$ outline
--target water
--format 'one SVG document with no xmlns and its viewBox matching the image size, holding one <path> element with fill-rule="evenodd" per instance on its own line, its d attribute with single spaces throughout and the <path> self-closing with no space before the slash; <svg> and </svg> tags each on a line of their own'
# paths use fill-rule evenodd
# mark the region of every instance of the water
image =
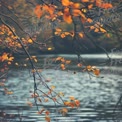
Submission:
<svg viewBox="0 0 122 122">
<path fill-rule="evenodd" d="M 113 111 L 113 110 L 121 94 L 122 88 L 122 84 L 121 67 L 104 65 L 104 66 L 99 65 L 98 67 L 103 70 L 102 71 L 100 77 L 95 77 L 89 76 L 89 74 L 85 72 L 82 72 L 76 68 L 75 61 L 77 62 L 76 58 L 77 57 L 73 56 L 64 55 L 62 56 L 68 59 L 74 60 L 74 63 L 68 67 L 66 67 L 73 70 L 65 70 L 63 71 L 55 68 L 55 66 L 52 67 L 47 69 L 43 69 L 41 73 L 45 79 L 49 79 L 51 80 L 48 84 L 49 86 L 53 85 L 56 87 L 55 90 L 58 93 L 63 91 L 64 95 L 63 99 L 64 101 L 70 98 L 68 97 L 73 95 L 76 99 L 80 100 L 81 105 L 78 109 L 74 108 L 73 109 L 69 108 L 68 107 L 69 112 L 65 115 L 67 116 L 62 116 L 59 112 L 59 111 L 63 106 L 64 108 L 63 104 L 61 105 L 57 105 L 56 109 L 54 104 L 50 99 L 47 103 L 39 104 L 40 108 L 44 107 L 51 111 L 50 118 L 51 116 L 51 122 L 112 122 L 114 118 L 115 120 L 121 118 L 120 122 L 122 121 L 122 119 L 121 114 L 122 116 L 121 105 L 117 110 L 117 116 Z M 36 105 L 31 108 L 27 104 L 28 99 L 29 101 L 34 102 L 34 100 L 30 97 L 32 93 L 33 89 L 33 79 L 32 75 L 29 71 L 28 69 L 21 70 L 15 69 L 11 69 L 13 70 L 10 70 L 8 75 L 9 77 L 7 82 L 6 83 L 6 87 L 10 89 L 10 90 L 14 92 L 14 94 L 10 95 L 5 95 L 1 86 L 0 91 L 0 108 L 1 112 L 0 113 L 0 118 L 1 122 L 9 122 L 7 121 L 18 122 L 22 121 L 25 122 L 41 122 L 45 121 L 45 117 L 44 114 L 39 115 L 37 112 Z M 102 59 L 107 59 L 102 55 L 98 57 L 95 55 L 89 59 L 92 63 L 97 57 L 97 62 L 98 60 L 103 61 Z M 46 89 L 41 85 L 43 84 L 39 84 L 38 77 L 37 78 L 37 82 L 39 89 L 40 89 L 46 92 Z M 83 56 L 87 59 L 91 56 L 88 55 Z M 51 57 L 55 57 L 53 56 L 46 56 L 47 58 Z M 5 112 L 6 116 L 3 116 L 3 112 Z M 115 72 L 110 72 L 113 70 Z M 45 56 L 43 56 L 42 60 Z M 121 57 L 116 57 L 119 58 Z"/>
</svg>

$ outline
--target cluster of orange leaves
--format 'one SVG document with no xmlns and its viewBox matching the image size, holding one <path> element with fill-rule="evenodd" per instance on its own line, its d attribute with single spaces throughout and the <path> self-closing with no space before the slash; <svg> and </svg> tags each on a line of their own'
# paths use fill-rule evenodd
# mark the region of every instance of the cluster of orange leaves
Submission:
<svg viewBox="0 0 122 122">
<path fill-rule="evenodd" d="M 102 25 L 98 22 L 92 26 L 90 26 L 90 30 L 94 30 L 94 32 L 106 33 L 107 32 L 103 27 L 103 25 Z"/>
<path fill-rule="evenodd" d="M 62 29 L 58 28 L 54 29 L 56 30 L 55 33 L 55 35 L 57 35 L 61 37 L 62 38 L 66 38 L 64 37 L 68 36 L 74 37 L 74 32 L 73 31 L 71 32 L 63 32 Z M 83 32 L 78 32 L 79 37 L 81 38 L 85 37 L 84 36 Z"/>
<path fill-rule="evenodd" d="M 10 48 L 14 50 L 14 49 L 17 50 L 18 48 L 22 48 L 21 44 L 18 42 L 18 37 L 13 34 L 14 31 L 15 33 L 15 30 L 12 26 L 11 30 L 12 28 L 12 32 L 6 25 L 1 25 L 0 28 L 0 38 L 1 36 L 0 41 L 1 46 Z M 34 43 L 33 42 L 30 38 L 24 39 L 26 38 L 23 38 L 21 39 L 24 45 L 26 45 L 30 43 Z"/>
<path fill-rule="evenodd" d="M 57 59 L 56 57 L 56 61 L 60 61 L 61 62 L 60 67 L 63 71 L 64 70 L 66 69 L 65 65 L 68 64 L 72 63 L 71 62 L 70 60 L 66 60 L 62 57 L 58 57 Z"/>
<path fill-rule="evenodd" d="M 0 62 L 4 62 L 7 61 L 9 65 L 10 63 L 11 65 L 11 63 L 14 59 L 14 58 L 11 54 L 7 53 L 4 52 L 2 55 L 1 57 L 0 55 Z"/>
<path fill-rule="evenodd" d="M 92 66 L 88 65 L 87 67 L 86 65 L 86 70 L 90 72 L 93 72 L 95 74 L 93 75 L 99 76 L 100 75 L 100 71 L 96 66 Z"/>
<path fill-rule="evenodd" d="M 100 69 L 99 69 L 95 66 L 88 65 L 88 67 L 87 65 L 85 69 L 83 69 L 83 71 L 92 72 L 93 72 L 94 75 L 99 76 L 100 74 Z M 77 66 L 81 68 L 83 65 L 84 64 L 78 63 Z"/>
<path fill-rule="evenodd" d="M 74 96 L 71 96 L 69 97 L 70 101 L 66 101 L 65 100 L 64 105 L 71 107 L 72 108 L 81 106 L 80 105 L 80 101 L 74 98 Z"/>
</svg>

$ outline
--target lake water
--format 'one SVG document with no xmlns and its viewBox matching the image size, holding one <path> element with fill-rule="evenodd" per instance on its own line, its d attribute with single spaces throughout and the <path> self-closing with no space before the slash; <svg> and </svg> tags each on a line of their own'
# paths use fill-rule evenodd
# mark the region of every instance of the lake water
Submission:
<svg viewBox="0 0 122 122">
<path fill-rule="evenodd" d="M 83 72 L 77 68 L 77 57 L 74 55 L 57 55 L 39 56 L 41 59 L 41 67 L 44 68 L 44 60 L 52 57 L 56 57 L 61 56 L 72 61 L 71 65 L 67 66 L 67 69 L 63 71 L 57 68 L 56 69 L 56 64 L 51 66 L 42 70 L 41 75 L 46 79 L 52 80 L 48 84 L 49 86 L 53 85 L 56 87 L 55 90 L 57 93 L 62 92 L 64 93 L 63 101 L 69 99 L 69 96 L 73 96 L 81 102 L 79 109 L 74 108 L 72 109 L 68 107 L 69 111 L 64 117 L 58 112 L 63 106 L 63 104 L 56 107 L 52 101 L 38 105 L 41 107 L 39 108 L 44 107 L 51 111 L 50 118 L 51 116 L 51 122 L 114 122 L 122 122 L 122 107 L 120 104 L 115 113 L 113 111 L 117 102 L 122 94 L 122 72 L 121 61 L 122 55 L 112 55 L 113 61 L 108 65 L 104 62 L 107 60 L 106 56 L 101 54 L 102 55 L 83 55 L 83 58 L 89 63 L 96 65 L 101 69 L 101 73 L 100 77 L 96 77 L 90 76 L 87 72 Z M 33 79 L 32 75 L 28 69 L 17 69 L 13 68 L 15 69 L 10 70 L 8 75 L 8 79 L 5 86 L 15 93 L 11 95 L 5 95 L 1 86 L 0 89 L 0 111 L 1 109 L 0 116 L 0 122 L 44 122 L 45 118 L 44 114 L 38 115 L 37 112 L 36 106 L 30 107 L 26 104 L 28 100 L 34 103 L 34 101 L 30 96 L 33 89 Z M 40 90 L 46 91 L 42 84 L 39 84 L 38 77 L 37 78 L 37 83 Z"/>
</svg>

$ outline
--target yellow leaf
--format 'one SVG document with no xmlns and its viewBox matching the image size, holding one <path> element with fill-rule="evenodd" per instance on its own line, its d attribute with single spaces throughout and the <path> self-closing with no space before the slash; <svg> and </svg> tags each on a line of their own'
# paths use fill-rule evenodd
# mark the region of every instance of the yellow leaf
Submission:
<svg viewBox="0 0 122 122">
<path fill-rule="evenodd" d="M 51 89 L 54 90 L 55 88 L 55 86 L 51 86 Z"/>
<path fill-rule="evenodd" d="M 68 60 L 64 62 L 67 64 L 70 64 L 71 62 L 72 61 Z"/>
<path fill-rule="evenodd" d="M 48 49 L 49 51 L 53 49 L 51 48 L 50 46 Z"/>
<path fill-rule="evenodd" d="M 39 61 L 35 58 L 34 61 L 37 62 Z"/>
<path fill-rule="evenodd" d="M 10 63 L 12 62 L 8 62 L 8 65 L 12 64 Z"/>
<path fill-rule="evenodd" d="M 105 33 L 107 31 L 105 29 L 101 28 L 99 28 L 101 32 Z"/>
<path fill-rule="evenodd" d="M 62 57 L 57 57 L 56 60 L 57 61 L 62 59 Z"/>
<path fill-rule="evenodd" d="M 70 96 L 69 99 L 71 100 L 75 100 L 74 96 Z"/>
<path fill-rule="evenodd" d="M 83 33 L 80 32 L 79 35 L 82 39 L 84 35 L 83 34 Z"/>
<path fill-rule="evenodd" d="M 30 39 L 29 38 L 28 43 L 33 43 L 32 39 Z"/>
</svg>

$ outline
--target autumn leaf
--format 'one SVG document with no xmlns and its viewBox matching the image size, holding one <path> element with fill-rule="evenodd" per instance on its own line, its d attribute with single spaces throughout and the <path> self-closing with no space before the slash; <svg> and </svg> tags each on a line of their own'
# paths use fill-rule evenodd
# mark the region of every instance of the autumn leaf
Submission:
<svg viewBox="0 0 122 122">
<path fill-rule="evenodd" d="M 48 115 L 51 113 L 49 111 L 45 111 L 45 114 Z"/>
<path fill-rule="evenodd" d="M 75 100 L 74 96 L 70 96 L 69 99 L 71 100 Z"/>
<path fill-rule="evenodd" d="M 70 64 L 72 62 L 70 60 L 66 60 L 65 62 L 66 64 Z"/>
<path fill-rule="evenodd" d="M 94 22 L 93 21 L 92 19 L 88 18 L 86 21 L 90 23 Z"/>
<path fill-rule="evenodd" d="M 89 71 L 92 71 L 92 66 L 89 65 L 85 68 Z"/>
<path fill-rule="evenodd" d="M 61 112 L 63 116 L 68 112 L 68 109 L 67 108 L 63 108 L 59 111 Z"/>
<path fill-rule="evenodd" d="M 63 32 L 61 35 L 61 38 L 65 38 L 65 34 Z"/>
<path fill-rule="evenodd" d="M 68 23 L 69 24 L 73 23 L 72 22 L 72 18 L 69 11 L 69 8 L 65 8 L 64 11 L 63 17 L 64 21 Z"/>
<path fill-rule="evenodd" d="M 73 23 L 72 22 L 72 18 L 71 15 L 64 14 L 63 17 L 64 21 L 68 23 L 69 24 Z"/>
<path fill-rule="evenodd" d="M 93 73 L 97 76 L 100 74 L 100 70 L 99 69 L 95 69 L 94 71 L 93 69 Z"/>
<path fill-rule="evenodd" d="M 69 6 L 70 5 L 70 1 L 68 0 L 61 0 L 63 6 Z"/>
<path fill-rule="evenodd" d="M 56 60 L 57 61 L 61 60 L 63 58 L 61 57 L 57 57 Z"/>
<path fill-rule="evenodd" d="M 94 32 L 99 32 L 99 29 L 97 28 L 95 28 Z"/>
<path fill-rule="evenodd" d="M 76 9 L 80 8 L 80 4 L 78 3 L 73 3 L 72 6 L 72 8 Z"/>
<path fill-rule="evenodd" d="M 52 85 L 51 88 L 53 91 L 56 87 Z"/>
<path fill-rule="evenodd" d="M 49 116 L 46 116 L 45 119 L 47 122 L 51 122 L 51 120 Z"/>
<path fill-rule="evenodd" d="M 33 43 L 32 39 L 28 39 L 28 43 Z"/>
<path fill-rule="evenodd" d="M 81 15 L 81 11 L 79 9 L 75 9 L 72 11 L 74 16 L 80 16 Z"/>
<path fill-rule="evenodd" d="M 51 48 L 50 46 L 47 50 L 49 51 L 53 49 Z"/>
<path fill-rule="evenodd" d="M 82 39 L 84 36 L 82 32 L 80 32 L 79 35 Z"/>
<path fill-rule="evenodd" d="M 76 100 L 74 101 L 77 107 L 81 106 L 80 105 L 80 101 L 78 100 Z"/>
<path fill-rule="evenodd" d="M 92 9 L 93 5 L 94 4 L 90 4 L 89 6 L 88 4 L 88 9 Z"/>
<path fill-rule="evenodd" d="M 104 29 L 102 28 L 99 28 L 102 33 L 108 32 Z"/>
<path fill-rule="evenodd" d="M 1 55 L 1 60 L 2 62 L 6 60 L 8 60 L 8 53 L 3 53 L 2 57 Z"/>
<path fill-rule="evenodd" d="M 43 7 L 41 5 L 37 5 L 34 10 L 35 15 L 39 18 L 41 17 L 43 13 L 41 9 Z"/>
<path fill-rule="evenodd" d="M 89 0 L 80 0 L 83 2 L 89 2 Z"/>
<path fill-rule="evenodd" d="M 66 65 L 62 64 L 60 66 L 62 70 L 65 70 L 65 66 Z"/>
</svg>

